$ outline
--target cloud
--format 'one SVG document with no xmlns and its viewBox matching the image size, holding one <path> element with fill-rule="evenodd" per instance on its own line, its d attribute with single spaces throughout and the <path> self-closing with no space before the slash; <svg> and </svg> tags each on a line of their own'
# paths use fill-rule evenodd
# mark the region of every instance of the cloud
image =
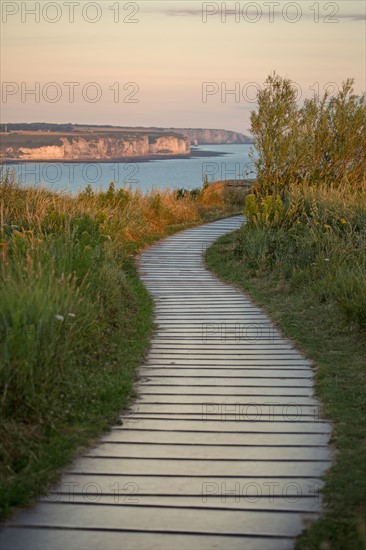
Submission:
<svg viewBox="0 0 366 550">
<path fill-rule="evenodd" d="M 170 17 L 202 17 L 203 11 L 203 2 L 200 8 L 187 8 L 183 7 L 169 8 L 163 8 L 156 10 Z M 336 13 L 332 14 L 325 12 L 320 14 L 320 18 L 323 19 L 327 18 L 335 20 L 349 20 L 355 22 L 362 21 L 366 21 L 366 13 Z M 260 17 L 265 18 L 269 16 L 269 10 L 268 6 L 263 8 L 259 3 L 258 5 L 262 11 L 252 8 L 245 9 L 245 17 L 254 21 L 255 19 Z M 245 8 L 245 3 L 240 3 L 241 9 L 236 11 L 228 7 L 227 10 L 227 18 L 235 16 L 239 16 L 243 19 L 243 8 Z M 220 17 L 220 4 L 217 2 L 210 2 L 207 4 L 212 4 L 212 7 L 217 9 L 216 14 L 208 11 L 206 16 L 209 21 L 209 17 Z M 303 13 L 301 18 L 314 20 L 315 13 Z M 274 10 L 273 15 L 275 20 L 282 17 L 282 11 Z"/>
<path fill-rule="evenodd" d="M 173 8 L 171 9 L 163 9 L 159 10 L 159 11 L 164 13 L 169 16 L 193 16 L 202 15 L 202 9 L 199 10 L 195 8 L 191 9 L 181 8 Z"/>
<path fill-rule="evenodd" d="M 339 14 L 337 17 L 341 19 L 350 19 L 353 21 L 366 21 L 366 13 L 362 14 Z"/>
</svg>

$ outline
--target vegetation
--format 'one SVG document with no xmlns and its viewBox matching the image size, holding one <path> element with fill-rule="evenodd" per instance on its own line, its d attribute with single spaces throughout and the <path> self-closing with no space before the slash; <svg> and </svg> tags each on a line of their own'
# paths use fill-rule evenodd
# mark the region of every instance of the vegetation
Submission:
<svg viewBox="0 0 366 550">
<path fill-rule="evenodd" d="M 204 203 L 220 205 L 222 201 L 228 206 L 232 208 L 236 207 L 238 211 L 242 210 L 243 200 L 251 190 L 253 186 L 253 181 L 244 179 L 238 180 L 225 180 L 212 183 L 209 182 L 207 176 L 203 179 L 202 188 L 185 189 L 187 188 L 179 188 L 174 191 L 174 195 L 177 200 L 189 197 L 193 199 L 199 198 Z"/>
<path fill-rule="evenodd" d="M 286 191 L 284 197 L 269 195 L 259 199 L 253 194 L 246 196 L 245 211 L 248 223 L 238 238 L 240 253 L 254 273 L 268 273 L 283 278 L 292 290 L 306 287 L 319 302 L 329 303 L 334 301 L 343 316 L 360 327 L 366 327 L 366 189 L 334 188 L 325 186 L 313 187 L 306 184 L 301 185 L 292 184 Z"/>
<path fill-rule="evenodd" d="M 0 342 L 1 364 L 0 373 L 1 405 L 1 513 L 4 518 L 13 507 L 25 504 L 55 480 L 58 471 L 75 453 L 77 449 L 117 418 L 132 392 L 135 366 L 142 362 L 152 328 L 152 310 L 150 298 L 138 278 L 133 256 L 143 247 L 157 239 L 187 226 L 233 213 L 236 207 L 223 198 L 211 201 L 206 189 L 195 197 L 189 196 L 177 200 L 173 192 L 154 193 L 146 195 L 110 186 L 107 192 L 93 192 L 90 186 L 74 198 L 55 194 L 43 189 L 20 187 L 9 174 L 4 174 L 0 184 Z"/>
<path fill-rule="evenodd" d="M 337 96 L 307 101 L 303 107 L 297 106 L 289 81 L 275 75 L 268 78 L 268 87 L 260 95 L 258 112 L 252 114 L 252 128 L 259 155 L 257 161 L 258 179 L 252 193 L 246 197 L 244 211 L 248 222 L 241 230 L 220 240 L 207 253 L 207 264 L 224 278 L 239 285 L 267 310 L 283 331 L 315 362 L 316 389 L 323 405 L 323 414 L 334 422 L 332 441 L 336 449 L 336 460 L 327 474 L 324 492 L 325 512 L 321 519 L 306 530 L 297 543 L 298 550 L 331 550 L 360 549 L 366 546 L 365 420 L 366 354 L 366 187 L 365 180 L 366 158 L 366 119 L 365 98 L 353 96 L 351 80 L 346 82 Z"/>
<path fill-rule="evenodd" d="M 316 96 L 312 99 L 307 99 L 301 107 L 296 100 L 297 93 L 290 80 L 284 79 L 275 74 L 268 77 L 265 87 L 258 94 L 259 110 L 252 113 L 251 120 L 254 143 L 259 158 L 252 157 L 257 169 L 258 179 L 257 189 L 264 193 L 286 188 L 293 183 L 307 182 L 312 185 L 326 184 L 333 187 L 343 184 L 354 186 L 362 185 L 365 181 L 366 153 L 366 96 L 356 96 L 353 92 L 353 80 L 349 79 L 342 85 L 339 92 L 333 96 L 326 94 L 322 97 Z"/>
</svg>

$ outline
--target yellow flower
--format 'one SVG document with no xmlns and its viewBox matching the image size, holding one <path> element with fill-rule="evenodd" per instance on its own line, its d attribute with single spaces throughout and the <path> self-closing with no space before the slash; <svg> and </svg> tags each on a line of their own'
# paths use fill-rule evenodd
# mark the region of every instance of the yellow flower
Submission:
<svg viewBox="0 0 366 550">
<path fill-rule="evenodd" d="M 341 221 L 341 224 L 347 224 L 347 219 L 346 221 L 343 217 L 340 221 Z"/>
<path fill-rule="evenodd" d="M 325 224 L 324 227 L 326 229 L 331 229 L 331 226 L 327 224 Z"/>
</svg>

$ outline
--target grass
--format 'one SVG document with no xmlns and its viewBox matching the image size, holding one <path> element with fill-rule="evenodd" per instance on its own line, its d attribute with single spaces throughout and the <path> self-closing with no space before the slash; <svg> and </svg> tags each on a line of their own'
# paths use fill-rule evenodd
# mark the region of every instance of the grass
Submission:
<svg viewBox="0 0 366 550">
<path fill-rule="evenodd" d="M 334 463 L 326 475 L 324 492 L 325 510 L 320 520 L 309 527 L 297 541 L 297 550 L 360 550 L 366 547 L 366 529 L 365 525 L 366 505 L 365 438 L 366 410 L 365 406 L 366 368 L 366 190 L 316 188 L 304 186 L 290 186 L 282 196 L 282 207 L 269 206 L 270 200 L 251 196 L 245 201 L 248 224 L 236 233 L 223 237 L 208 250 L 206 257 L 207 265 L 223 279 L 237 285 L 252 296 L 254 300 L 268 312 L 286 336 L 293 340 L 302 351 L 315 362 L 316 392 L 323 406 L 323 416 L 333 421 L 332 443 L 336 451 Z"/>
<path fill-rule="evenodd" d="M 7 518 L 14 508 L 28 504 L 57 480 L 61 468 L 75 456 L 79 450 L 115 421 L 133 393 L 135 367 L 143 361 L 153 327 L 152 303 L 138 276 L 135 261 L 136 254 L 144 247 L 164 236 L 189 226 L 236 213 L 243 197 L 214 185 L 193 194 L 183 193 L 182 197 L 170 191 L 145 195 L 124 189 L 116 190 L 112 183 L 106 192 L 94 192 L 89 186 L 76 197 L 55 194 L 41 188 L 21 188 L 7 172 L 0 181 L 0 342 L 1 364 L 0 372 L 1 442 L 0 466 L 1 482 L 1 518 Z"/>
</svg>

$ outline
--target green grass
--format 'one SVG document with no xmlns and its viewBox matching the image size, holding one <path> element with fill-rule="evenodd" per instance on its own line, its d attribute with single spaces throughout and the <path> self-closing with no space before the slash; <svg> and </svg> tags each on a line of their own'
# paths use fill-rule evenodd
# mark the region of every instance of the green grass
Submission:
<svg viewBox="0 0 366 550">
<path fill-rule="evenodd" d="M 138 278 L 133 259 L 126 259 L 118 265 L 105 260 L 98 277 L 94 275 L 84 293 L 77 292 L 73 285 L 66 285 L 58 294 L 52 285 L 45 285 L 40 276 L 36 284 L 23 285 L 13 279 L 14 291 L 18 290 L 18 296 L 7 294 L 2 313 L 9 327 L 6 340 L 2 347 L 4 368 L 17 369 L 12 377 L 2 381 L 7 391 L 3 392 L 1 471 L 2 484 L 1 501 L 2 516 L 6 517 L 13 507 L 24 505 L 57 479 L 58 470 L 74 456 L 78 449 L 114 421 L 132 393 L 135 367 L 142 362 L 152 329 L 152 306 L 150 298 Z M 91 285 L 103 285 L 99 299 Z M 55 320 L 55 311 L 63 314 L 64 321 Z M 95 304 L 91 304 L 86 293 L 94 294 Z M 12 318 L 6 309 L 8 305 L 14 307 Z M 66 317 L 70 305 L 73 317 Z M 9 285 L 5 285 L 4 292 L 9 291 Z"/>
<path fill-rule="evenodd" d="M 55 377 L 51 391 L 46 397 L 40 387 L 36 393 L 35 400 L 39 397 L 38 405 L 29 398 L 27 403 L 19 396 L 19 402 L 8 403 L 9 410 L 2 427 L 2 483 L 1 500 L 2 516 L 6 517 L 12 508 L 24 505 L 44 492 L 46 487 L 57 480 L 59 470 L 75 455 L 80 447 L 86 444 L 110 424 L 117 421 L 119 411 L 124 407 L 132 393 L 135 367 L 142 362 L 152 328 L 152 306 L 150 298 L 138 278 L 133 261 L 127 261 L 120 266 L 124 271 L 123 286 L 108 289 L 116 301 L 113 310 L 109 308 L 109 314 L 113 314 L 115 326 L 102 332 L 86 345 L 83 350 L 76 350 L 62 368 L 61 376 Z"/>
<path fill-rule="evenodd" d="M 319 299 L 319 284 L 327 279 L 323 264 L 324 278 L 318 274 L 316 280 L 311 280 L 306 268 L 291 271 L 291 275 L 285 276 L 284 271 L 297 261 L 296 255 L 290 255 L 282 251 L 282 266 L 267 267 L 268 250 L 261 250 L 258 243 L 261 239 L 260 230 L 248 227 L 233 234 L 223 237 L 208 250 L 206 257 L 208 267 L 226 281 L 236 284 L 266 310 L 285 335 L 295 342 L 298 348 L 315 362 L 316 391 L 322 403 L 324 417 L 332 420 L 334 428 L 331 441 L 336 451 L 334 464 L 327 473 L 324 492 L 325 510 L 321 519 L 306 530 L 297 543 L 296 550 L 360 550 L 366 547 L 365 513 L 366 509 L 365 431 L 366 337 L 364 327 L 351 322 L 336 300 L 324 294 Z M 257 242 L 250 253 L 242 241 L 247 238 Z M 276 238 L 284 238 L 282 234 L 272 235 L 274 247 L 281 244 Z M 252 261 L 255 256 L 261 265 L 261 269 Z"/>
</svg>

